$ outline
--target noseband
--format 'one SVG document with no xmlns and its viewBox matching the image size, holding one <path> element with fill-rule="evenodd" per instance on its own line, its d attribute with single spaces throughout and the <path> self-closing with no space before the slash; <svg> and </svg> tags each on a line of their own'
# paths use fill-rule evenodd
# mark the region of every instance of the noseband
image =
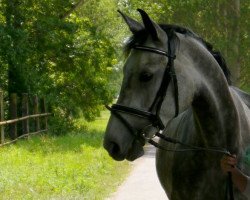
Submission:
<svg viewBox="0 0 250 200">
<path fill-rule="evenodd" d="M 120 120 L 134 136 L 141 141 L 142 134 L 138 134 L 138 131 L 133 128 L 130 124 L 120 113 L 124 113 L 142 118 L 146 119 L 150 121 L 152 126 L 156 128 L 160 131 L 165 129 L 166 127 L 162 121 L 160 115 L 160 111 L 167 92 L 168 87 L 172 79 L 174 87 L 175 111 L 175 117 L 179 115 L 178 89 L 177 80 L 174 67 L 174 59 L 176 58 L 175 51 L 174 41 L 169 36 L 168 45 L 168 52 L 156 48 L 145 46 L 137 45 L 132 48 L 136 50 L 149 52 L 165 56 L 169 59 L 166 67 L 164 73 L 161 84 L 151 105 L 147 111 L 136 108 L 130 107 L 123 105 L 118 104 L 114 104 L 110 107 L 106 105 L 106 108 Z"/>
</svg>

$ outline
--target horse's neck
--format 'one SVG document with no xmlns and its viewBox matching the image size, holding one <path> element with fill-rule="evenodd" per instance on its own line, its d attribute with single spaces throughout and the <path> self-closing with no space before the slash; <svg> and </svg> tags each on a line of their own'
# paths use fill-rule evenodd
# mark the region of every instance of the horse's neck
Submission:
<svg viewBox="0 0 250 200">
<path fill-rule="evenodd" d="M 206 143 L 211 146 L 220 146 L 226 148 L 232 152 L 236 152 L 236 148 L 238 145 L 239 115 L 228 86 L 227 82 L 219 65 L 213 57 L 204 47 L 201 43 L 193 39 L 186 39 L 182 39 L 181 51 L 184 57 L 189 57 L 188 61 L 191 61 L 189 69 L 193 75 L 194 73 L 193 79 L 196 84 L 195 93 L 193 97 L 192 108 L 193 108 L 195 123 L 197 128 Z M 185 50 L 189 48 L 189 51 Z"/>
<path fill-rule="evenodd" d="M 205 137 L 207 142 L 213 145 L 222 145 L 226 148 L 233 152 L 237 151 L 236 150 L 238 133 L 239 129 L 238 115 L 237 110 L 229 90 L 226 85 L 221 84 L 217 83 L 218 84 L 210 84 L 208 85 L 204 84 L 199 92 L 195 98 L 192 106 L 194 112 L 195 122 Z M 222 142 L 219 144 L 214 144 L 217 142 Z M 220 140 L 217 139 L 220 138 Z"/>
<path fill-rule="evenodd" d="M 236 153 L 239 139 L 239 114 L 232 96 L 230 92 L 229 87 L 219 66 L 215 60 L 210 57 L 202 57 L 202 54 L 200 63 L 196 66 L 196 70 L 200 73 L 201 78 L 199 84 L 192 106 L 194 112 L 195 122 L 198 128 L 204 137 L 204 140 L 210 145 L 218 145 L 228 149 L 230 151 Z"/>
</svg>

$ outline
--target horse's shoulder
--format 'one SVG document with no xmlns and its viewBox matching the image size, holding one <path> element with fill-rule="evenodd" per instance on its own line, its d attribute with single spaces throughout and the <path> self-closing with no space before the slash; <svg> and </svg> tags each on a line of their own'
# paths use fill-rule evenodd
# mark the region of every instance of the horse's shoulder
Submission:
<svg viewBox="0 0 250 200">
<path fill-rule="evenodd" d="M 248 92 L 243 91 L 240 89 L 236 87 L 232 86 L 230 88 L 237 93 L 237 94 L 241 99 L 248 107 L 249 109 L 250 107 L 250 94 L 246 93 Z"/>
<path fill-rule="evenodd" d="M 166 134 L 171 134 L 172 137 L 186 137 L 187 134 L 185 133 L 189 132 L 189 135 L 194 134 L 195 134 L 195 128 L 193 114 L 192 108 L 191 107 L 182 113 L 170 123 L 168 129 L 168 133 Z"/>
</svg>

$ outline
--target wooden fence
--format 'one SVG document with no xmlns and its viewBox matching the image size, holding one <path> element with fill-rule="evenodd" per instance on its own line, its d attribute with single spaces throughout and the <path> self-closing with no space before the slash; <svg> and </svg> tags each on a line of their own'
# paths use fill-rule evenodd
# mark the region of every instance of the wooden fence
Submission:
<svg viewBox="0 0 250 200">
<path fill-rule="evenodd" d="M 4 98 L 3 91 L 0 90 L 0 143 L 0 147 L 17 141 L 19 139 L 27 137 L 31 135 L 37 134 L 48 130 L 48 121 L 47 123 L 48 117 L 52 114 L 47 112 L 44 97 L 40 101 L 40 110 L 39 107 L 39 98 L 35 95 L 32 100 L 32 114 L 30 114 L 30 110 L 29 103 L 30 99 L 28 94 L 22 94 L 20 103 L 18 99 L 16 94 L 11 94 L 10 97 L 8 107 L 10 119 L 9 120 L 5 120 Z M 6 142 L 6 125 L 9 128 L 8 133 L 9 137 L 9 141 Z M 18 118 L 18 112 L 22 116 Z M 22 122 L 19 125 L 18 122 Z M 18 130 L 18 125 L 20 127 Z M 19 106 L 19 111 L 18 109 Z"/>
</svg>

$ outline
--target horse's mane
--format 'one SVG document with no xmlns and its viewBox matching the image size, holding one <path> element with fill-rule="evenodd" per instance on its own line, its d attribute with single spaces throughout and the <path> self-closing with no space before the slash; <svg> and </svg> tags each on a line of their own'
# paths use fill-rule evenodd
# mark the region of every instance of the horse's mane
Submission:
<svg viewBox="0 0 250 200">
<path fill-rule="evenodd" d="M 189 29 L 188 28 L 177 25 L 167 24 L 159 24 L 162 29 L 167 33 L 172 32 L 181 34 L 186 35 L 192 37 L 196 39 L 203 44 L 206 48 L 213 56 L 223 71 L 229 85 L 231 85 L 231 74 L 229 69 L 227 65 L 225 60 L 219 51 L 215 51 L 213 48 L 212 44 L 209 43 L 199 36 Z M 125 52 L 127 55 L 135 44 L 141 44 L 146 40 L 148 36 L 148 32 L 144 29 L 140 31 L 139 31 L 131 37 L 130 38 L 126 44 L 125 47 Z M 176 38 L 178 37 L 173 37 Z"/>
</svg>

